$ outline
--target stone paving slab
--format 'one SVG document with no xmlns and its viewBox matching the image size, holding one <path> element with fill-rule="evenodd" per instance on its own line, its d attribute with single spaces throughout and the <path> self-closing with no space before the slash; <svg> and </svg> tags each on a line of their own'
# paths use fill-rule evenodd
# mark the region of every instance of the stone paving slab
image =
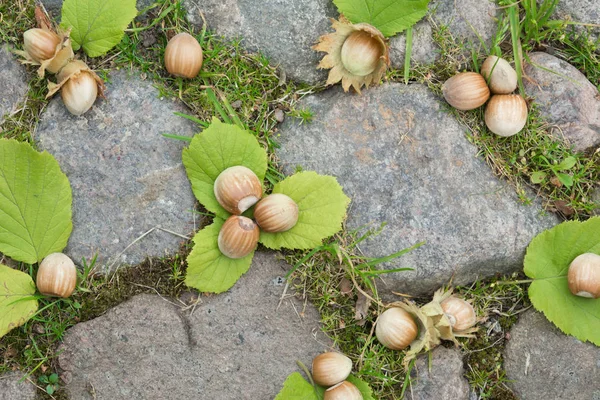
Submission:
<svg viewBox="0 0 600 400">
<path fill-rule="evenodd" d="M 539 400 L 558 399 L 581 400 L 600 400 L 600 348 L 588 343 L 583 343 L 571 336 L 566 335 L 545 318 L 543 314 L 534 310 L 529 310 L 520 317 L 518 322 L 512 329 L 504 352 L 505 368 L 510 385 L 520 400 Z"/>
<path fill-rule="evenodd" d="M 190 136 L 198 130 L 193 123 L 172 113 L 177 112 L 189 112 L 183 105 L 170 99 L 160 99 L 158 90 L 151 83 L 122 70 L 110 75 L 110 81 L 107 85 L 107 100 L 98 99 L 92 109 L 80 117 L 73 116 L 66 109 L 59 94 L 52 100 L 42 116 L 35 135 L 39 147 L 50 152 L 57 160 L 70 181 L 73 193 L 73 231 L 65 252 L 78 264 L 84 258 L 89 259 L 98 253 L 98 266 L 117 266 L 121 263 L 136 264 L 148 257 L 158 257 L 177 252 L 183 239 L 170 233 L 155 230 L 134 244 L 122 254 L 127 247 L 151 229 L 158 226 L 180 234 L 188 234 L 194 230 L 197 217 L 193 213 L 195 200 L 181 160 L 183 142 L 163 137 L 162 132 Z"/>
<path fill-rule="evenodd" d="M 595 86 L 576 68 L 565 61 L 546 53 L 536 52 L 529 55 L 531 62 L 525 66 L 525 72 L 530 79 L 524 80 L 525 89 L 528 95 L 533 97 L 540 110 L 542 115 L 553 127 L 553 136 L 572 145 L 576 151 L 593 151 L 600 147 L 600 94 Z"/>
<path fill-rule="evenodd" d="M 431 364 L 427 355 L 419 357 L 411 373 L 411 385 L 406 392 L 406 399 L 411 400 L 468 400 L 470 393 L 469 385 L 467 381 L 464 377 L 464 372 L 462 356 L 458 349 L 450 349 L 443 347 L 438 347 L 431 352 Z"/>
<path fill-rule="evenodd" d="M 18 103 L 24 100 L 28 90 L 27 77 L 25 69 L 17 60 L 17 57 L 11 53 L 7 45 L 0 42 L 0 124 L 2 123 L 4 116 L 16 110 Z"/>
<path fill-rule="evenodd" d="M 362 96 L 346 94 L 338 87 L 305 98 L 300 106 L 310 109 L 314 115 L 313 122 L 301 124 L 296 120 L 288 118 L 278 131 L 281 147 L 276 152 L 286 173 L 292 173 L 297 166 L 335 176 L 352 199 L 348 216 L 348 228 L 353 229 L 369 224 L 373 227 L 388 223 L 381 235 L 360 246 L 369 257 L 386 256 L 422 241 L 426 244 L 384 267 L 412 267 L 414 271 L 386 275 L 380 289 L 384 294 L 393 291 L 415 294 L 430 292 L 452 279 L 454 284 L 465 284 L 478 279 L 521 269 L 526 247 L 534 236 L 559 222 L 553 215 L 542 216 L 539 205 L 527 206 L 520 203 L 512 187 L 495 177 L 483 160 L 477 157 L 478 149 L 465 138 L 465 129 L 451 115 L 444 112 L 445 104 L 422 85 L 387 84 L 364 92 Z"/>
<path fill-rule="evenodd" d="M 28 381 L 20 382 L 24 374 L 19 372 L 12 372 L 0 375 L 0 400 L 36 400 L 36 388 L 31 384 Z"/>
<path fill-rule="evenodd" d="M 250 270 L 227 293 L 203 297 L 198 305 L 184 310 L 176 300 L 164 299 L 154 295 L 140 295 L 110 310 L 103 316 L 75 326 L 67 332 L 59 357 L 59 363 L 68 382 L 66 387 L 72 399 L 84 400 L 91 399 L 103 400 L 158 399 L 170 400 L 191 399 L 208 400 L 273 399 L 290 373 L 297 370 L 296 359 L 309 366 L 312 358 L 322 351 L 329 349 L 331 342 L 320 333 L 318 312 L 311 304 L 288 295 L 281 300 L 284 289 L 282 278 L 290 268 L 286 263 L 276 260 L 272 253 L 257 252 Z"/>
</svg>

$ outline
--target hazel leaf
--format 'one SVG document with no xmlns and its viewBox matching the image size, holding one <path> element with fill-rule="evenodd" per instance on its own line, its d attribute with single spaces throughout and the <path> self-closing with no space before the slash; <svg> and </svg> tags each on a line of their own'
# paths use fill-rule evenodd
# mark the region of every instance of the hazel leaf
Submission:
<svg viewBox="0 0 600 400">
<path fill-rule="evenodd" d="M 378 29 L 385 37 L 389 37 L 403 31 L 412 26 L 426 15 L 429 0 L 333 0 L 340 13 L 353 23 L 368 23 Z"/>
<path fill-rule="evenodd" d="M 372 390 L 368 384 L 364 381 L 357 377 L 353 375 L 350 375 L 347 379 L 350 383 L 354 384 L 358 389 L 361 392 L 363 400 L 376 400 L 373 396 Z"/>
<path fill-rule="evenodd" d="M 136 0 L 65 0 L 62 7 L 62 19 L 61 26 L 66 29 L 71 27 L 71 37 L 74 51 L 82 47 L 88 56 L 93 57 L 104 55 L 121 41 L 125 30 L 137 14 L 136 5 Z"/>
<path fill-rule="evenodd" d="M 214 194 L 214 183 L 219 174 L 226 169 L 233 166 L 244 166 L 252 170 L 258 177 L 260 181 L 264 181 L 267 168 L 267 153 L 260 145 L 255 136 L 235 125 L 223 123 L 214 117 L 209 127 L 202 132 L 194 136 L 189 147 L 183 150 L 183 163 L 192 185 L 193 192 L 201 204 L 208 210 L 214 213 L 219 217 L 225 219 L 230 215 L 218 202 Z"/>
<path fill-rule="evenodd" d="M 534 238 L 528 247 L 524 262 L 524 273 L 533 280 L 529 288 L 529 296 L 534 307 L 545 314 L 546 318 L 552 322 L 565 333 L 572 335 L 582 341 L 589 341 L 600 347 L 600 299 L 590 299 L 576 296 L 571 293 L 568 287 L 567 275 L 570 264 L 579 255 L 585 253 L 592 253 L 600 255 L 600 217 L 594 217 L 584 222 L 574 221 L 564 222 L 549 230 L 544 231 Z"/>
<path fill-rule="evenodd" d="M 0 252 L 16 260 L 31 264 L 41 261 L 47 255 L 56 252 L 60 252 L 66 247 L 72 228 L 72 194 L 69 182 L 52 155 L 46 152 L 39 153 L 26 143 L 21 143 L 14 140 L 0 139 Z"/>
<path fill-rule="evenodd" d="M 22 325 L 34 315 L 38 308 L 38 303 L 34 295 L 36 289 L 32 279 L 28 274 L 11 268 L 7 266 L 0 264 L 0 338 L 14 328 Z"/>
<path fill-rule="evenodd" d="M 224 220 L 215 217 L 214 223 L 200 230 L 193 238 L 194 247 L 187 258 L 188 265 L 185 282 L 187 286 L 192 287 L 202 292 L 222 293 L 232 287 L 243 274 L 247 272 L 251 265 L 254 253 L 254 250 L 248 255 L 239 259 L 232 259 L 227 257 L 220 252 L 217 243 L 219 232 L 224 222 Z"/>
<path fill-rule="evenodd" d="M 301 373 L 295 372 L 288 376 L 281 391 L 279 393 L 274 400 L 320 400 L 324 397 L 317 395 L 314 387 L 302 377 Z"/>
<path fill-rule="evenodd" d="M 259 242 L 266 247 L 273 249 L 287 248 L 292 249 L 308 249 L 320 245 L 324 239 L 333 235 L 341 229 L 343 220 L 346 214 L 346 210 L 350 200 L 344 193 L 342 188 L 334 177 L 330 176 L 320 175 L 312 171 L 304 171 L 291 176 L 276 184 L 273 189 L 273 193 L 281 193 L 287 195 L 295 201 L 299 208 L 298 220 L 295 226 L 286 232 L 274 233 L 261 232 Z"/>
</svg>

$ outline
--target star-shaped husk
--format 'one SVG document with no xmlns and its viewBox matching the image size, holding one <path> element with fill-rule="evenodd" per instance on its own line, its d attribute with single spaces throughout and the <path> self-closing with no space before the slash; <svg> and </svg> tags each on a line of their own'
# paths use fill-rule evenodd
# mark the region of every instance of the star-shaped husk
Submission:
<svg viewBox="0 0 600 400">
<path fill-rule="evenodd" d="M 439 288 L 434 294 L 432 301 L 422 307 L 423 312 L 433 318 L 436 329 L 440 332 L 440 337 L 444 340 L 453 341 L 457 346 L 458 344 L 457 337 L 465 337 L 470 338 L 475 337 L 474 333 L 478 331 L 478 327 L 475 326 L 461 331 L 456 331 L 452 329 L 451 322 L 442 309 L 441 303 L 452 295 L 453 289 L 444 290 L 444 288 Z M 481 323 L 481 318 L 476 321 Z"/>
<path fill-rule="evenodd" d="M 323 57 L 317 68 L 324 69 L 330 69 L 327 82 L 329 86 L 341 81 L 343 89 L 347 92 L 351 86 L 360 94 L 362 85 L 368 87 L 372 84 L 378 84 L 381 80 L 386 70 L 390 63 L 389 56 L 389 48 L 384 37 L 379 30 L 371 25 L 365 23 L 351 24 L 348 20 L 341 16 L 339 21 L 331 18 L 332 26 L 336 32 L 321 36 L 318 43 L 313 48 L 314 50 L 329 53 Z M 364 76 L 358 76 L 351 73 L 342 63 L 342 47 L 347 38 L 356 31 L 363 31 L 368 33 L 381 44 L 382 54 L 373 72 Z"/>
</svg>

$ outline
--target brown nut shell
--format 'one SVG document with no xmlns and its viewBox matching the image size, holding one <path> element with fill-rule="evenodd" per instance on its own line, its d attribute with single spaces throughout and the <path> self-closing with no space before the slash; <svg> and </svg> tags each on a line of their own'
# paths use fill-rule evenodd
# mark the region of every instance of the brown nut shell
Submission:
<svg viewBox="0 0 600 400">
<path fill-rule="evenodd" d="M 287 195 L 277 193 L 267 196 L 258 202 L 254 210 L 254 217 L 257 223 L 264 232 L 284 232 L 289 230 L 295 226 L 298 220 L 299 212 L 298 205 Z"/>
<path fill-rule="evenodd" d="M 34 61 L 40 63 L 45 60 L 51 59 L 55 54 L 57 47 L 61 42 L 61 38 L 55 33 L 46 29 L 32 28 L 23 33 L 24 45 L 24 49 Z"/>
<path fill-rule="evenodd" d="M 98 95 L 98 85 L 92 73 L 85 70 L 73 75 L 73 76 L 65 82 L 61 89 L 61 95 L 63 102 L 70 113 L 77 116 L 82 115 L 90 109 L 94 103 Z"/>
<path fill-rule="evenodd" d="M 455 108 L 461 110 L 471 110 L 480 107 L 487 101 L 490 96 L 490 91 L 485 80 L 480 74 L 472 72 L 462 72 L 448 79 L 443 85 L 442 89 L 444 97 L 449 104 Z"/>
<path fill-rule="evenodd" d="M 418 335 L 418 328 L 412 316 L 406 310 L 396 307 L 392 307 L 383 312 L 378 318 L 376 328 L 376 335 L 379 341 L 386 347 L 393 350 L 402 350 L 409 346 Z"/>
<path fill-rule="evenodd" d="M 448 318 L 451 324 L 453 332 L 461 332 L 474 326 L 477 321 L 475 310 L 471 304 L 464 300 L 454 296 L 450 296 L 441 302 L 441 307 Z"/>
<path fill-rule="evenodd" d="M 511 94 L 517 87 L 517 73 L 506 60 L 492 55 L 485 60 L 481 68 L 481 73 L 488 83 L 491 93 L 496 94 Z"/>
<path fill-rule="evenodd" d="M 175 36 L 169 41 L 165 50 L 164 59 L 166 69 L 170 74 L 186 78 L 193 78 L 197 76 L 201 68 L 203 61 L 203 54 L 202 49 L 199 43 L 194 37 L 187 33 L 180 33 Z"/>
<path fill-rule="evenodd" d="M 75 289 L 77 281 L 77 271 L 73 262 L 69 257 L 62 253 L 52 253 L 43 259 L 39 266 L 36 279 L 36 285 L 40 293 L 49 296 L 56 296 L 66 298 L 70 296 Z"/>
<path fill-rule="evenodd" d="M 235 259 L 242 258 L 246 256 L 256 249 L 259 239 L 260 231 L 257 225 L 249 218 L 243 216 L 231 215 L 225 222 L 221 228 L 218 237 L 218 247 L 222 254 L 230 258 Z"/>
<path fill-rule="evenodd" d="M 217 200 L 221 206 L 231 214 L 240 215 L 259 201 L 262 196 L 262 186 L 260 180 L 253 171 L 246 167 L 242 166 L 233 166 L 222 171 L 215 181 L 214 186 L 214 193 Z"/>
<path fill-rule="evenodd" d="M 500 136 L 507 137 L 515 135 L 523 129 L 527 121 L 528 112 L 526 103 L 522 96 L 516 94 L 514 95 L 493 95 L 486 107 L 485 114 L 485 123 L 490 131 Z"/>
<path fill-rule="evenodd" d="M 569 290 L 575 295 L 582 297 L 597 299 L 600 298 L 600 255 L 592 253 L 584 253 L 575 258 L 571 263 L 568 272 L 568 282 Z"/>
<path fill-rule="evenodd" d="M 324 400 L 363 400 L 363 396 L 357 387 L 353 384 L 348 381 L 344 381 L 326 390 L 324 394 Z"/>
<path fill-rule="evenodd" d="M 347 71 L 356 76 L 365 76 L 373 73 L 378 66 L 386 51 L 384 42 L 383 44 L 379 38 L 366 31 L 358 30 L 349 35 L 344 42 L 341 49 L 341 60 L 343 65 Z"/>
<path fill-rule="evenodd" d="M 350 375 L 352 368 L 352 361 L 346 356 L 340 353 L 334 352 L 327 352 L 319 355 L 314 358 L 312 364 L 312 373 L 314 381 L 321 386 L 331 386 L 339 383 L 345 380 Z"/>
</svg>

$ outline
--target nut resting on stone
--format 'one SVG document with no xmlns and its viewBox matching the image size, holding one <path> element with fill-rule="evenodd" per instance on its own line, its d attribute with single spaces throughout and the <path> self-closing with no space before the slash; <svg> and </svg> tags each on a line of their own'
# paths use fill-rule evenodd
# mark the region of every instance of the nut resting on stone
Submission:
<svg viewBox="0 0 600 400">
<path fill-rule="evenodd" d="M 221 228 L 218 237 L 218 246 L 221 253 L 227 257 L 234 259 L 242 258 L 246 256 L 256 249 L 259 239 L 260 231 L 257 225 L 249 218 L 243 216 L 231 215 L 225 222 Z"/>
<path fill-rule="evenodd" d="M 327 53 L 320 62 L 318 68 L 323 69 L 330 69 L 327 82 L 328 86 L 341 81 L 344 91 L 348 91 L 351 86 L 359 93 L 362 86 L 368 87 L 372 84 L 379 84 L 390 62 L 389 57 L 389 49 L 384 36 L 376 27 L 365 23 L 352 24 L 342 16 L 339 21 L 332 20 L 332 25 L 336 32 L 322 36 L 312 49 Z"/>
<path fill-rule="evenodd" d="M 527 105 L 524 99 L 519 95 L 509 95 L 493 95 L 486 107 L 485 114 L 485 122 L 490 131 L 500 136 L 507 137 L 515 135 L 523 129 L 527 121 Z"/>
<path fill-rule="evenodd" d="M 517 87 L 517 74 L 507 61 L 496 56 L 489 56 L 484 62 L 481 68 L 481 73 L 488 83 L 491 93 L 496 94 L 511 94 Z"/>
<path fill-rule="evenodd" d="M 450 296 L 441 302 L 441 307 L 448 318 L 452 327 L 452 330 L 456 332 L 461 332 L 474 326 L 477 322 L 475 311 L 471 304 L 464 300 L 454 296 Z"/>
<path fill-rule="evenodd" d="M 104 84 L 101 78 L 97 75 L 81 60 L 72 60 L 61 70 L 57 76 L 58 84 L 48 83 L 49 92 L 46 98 L 50 97 L 59 90 L 61 90 L 61 96 L 66 107 L 71 114 L 78 116 L 88 111 L 92 106 L 98 96 L 103 96 Z"/>
<path fill-rule="evenodd" d="M 312 364 L 312 373 L 314 381 L 321 386 L 331 386 L 339 383 L 345 380 L 350 375 L 352 368 L 352 361 L 346 356 L 340 353 L 334 352 L 327 352 L 319 355 L 314 358 Z"/>
<path fill-rule="evenodd" d="M 77 280 L 77 271 L 73 262 L 69 257 L 62 253 L 52 253 L 43 259 L 39 266 L 36 279 L 36 285 L 40 293 L 49 296 L 56 296 L 66 298 L 70 296 L 75 289 Z"/>
<path fill-rule="evenodd" d="M 186 78 L 193 78 L 197 76 L 201 68 L 203 61 L 203 54 L 201 46 L 194 37 L 187 33 L 179 33 L 169 41 L 165 50 L 164 59 L 166 69 L 170 74 Z"/>
<path fill-rule="evenodd" d="M 585 253 L 576 257 L 570 264 L 568 272 L 568 285 L 571 292 L 576 295 L 581 297 L 597 299 L 600 298 L 600 255 L 592 253 Z"/>
<path fill-rule="evenodd" d="M 478 108 L 486 102 L 490 96 L 490 91 L 483 76 L 477 73 L 471 72 L 462 72 L 450 78 L 443 84 L 442 89 L 444 97 L 450 105 L 459 110 L 472 110 Z"/>
<path fill-rule="evenodd" d="M 260 200 L 257 204 L 254 210 L 254 217 L 257 223 L 264 232 L 284 232 L 289 230 L 295 226 L 298 220 L 298 213 L 299 215 L 298 205 L 287 195 L 276 193 L 268 196 Z"/>
<path fill-rule="evenodd" d="M 412 316 L 406 310 L 396 307 L 392 307 L 383 312 L 378 318 L 376 326 L 376 335 L 379 341 L 386 347 L 393 350 L 402 350 L 409 346 L 418 335 L 418 328 Z"/>
<path fill-rule="evenodd" d="M 255 204 L 262 196 L 262 186 L 260 180 L 253 171 L 246 167 L 242 166 L 233 166 L 222 171 L 215 181 L 214 186 L 214 193 L 217 200 L 221 206 L 231 214 L 240 215 Z"/>
<path fill-rule="evenodd" d="M 344 381 L 334 386 L 331 387 L 325 391 L 324 396 L 324 400 L 362 400 L 363 396 L 357 387 L 353 384 L 347 381 Z"/>
</svg>

